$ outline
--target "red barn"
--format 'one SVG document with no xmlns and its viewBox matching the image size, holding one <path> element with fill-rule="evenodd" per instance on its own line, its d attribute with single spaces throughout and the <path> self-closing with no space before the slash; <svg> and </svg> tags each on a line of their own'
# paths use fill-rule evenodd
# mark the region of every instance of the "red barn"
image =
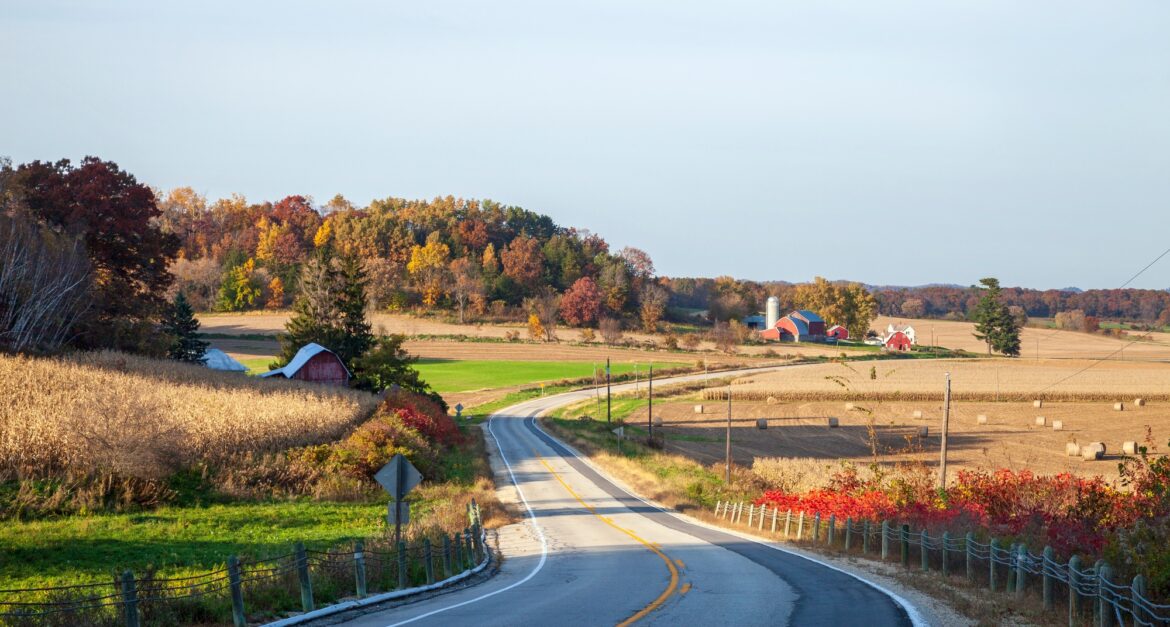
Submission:
<svg viewBox="0 0 1170 627">
<path fill-rule="evenodd" d="M 912 343 L 909 337 L 903 331 L 897 331 L 885 337 L 884 344 L 887 350 L 906 351 L 910 350 Z"/>
<path fill-rule="evenodd" d="M 832 338 L 838 340 L 847 340 L 849 337 L 849 333 L 845 327 L 839 325 L 835 325 L 827 330 L 826 334 L 828 338 Z"/>
<path fill-rule="evenodd" d="M 823 320 L 813 312 L 805 310 L 799 310 L 781 318 L 777 322 L 771 329 L 767 329 L 761 332 L 761 339 L 781 341 L 822 341 L 826 338 L 825 324 Z"/>
<path fill-rule="evenodd" d="M 309 343 L 300 349 L 289 363 L 282 368 L 263 373 L 259 376 L 264 377 L 279 376 L 288 379 L 292 379 L 310 382 L 344 386 L 348 384 L 350 374 L 342 361 L 335 353 L 316 343 Z"/>
</svg>

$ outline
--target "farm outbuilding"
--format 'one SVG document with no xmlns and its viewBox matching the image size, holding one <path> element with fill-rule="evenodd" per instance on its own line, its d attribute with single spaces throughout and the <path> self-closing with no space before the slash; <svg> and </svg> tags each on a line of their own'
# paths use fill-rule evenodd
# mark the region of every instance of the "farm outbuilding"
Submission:
<svg viewBox="0 0 1170 627">
<path fill-rule="evenodd" d="M 834 325 L 827 330 L 826 335 L 829 338 L 840 340 L 845 340 L 849 339 L 849 334 L 847 329 L 840 325 Z"/>
<path fill-rule="evenodd" d="M 826 337 L 825 323 L 816 313 L 806 310 L 798 310 L 780 318 L 774 326 L 761 332 L 761 338 L 766 340 L 803 342 L 808 341 L 823 341 Z"/>
<path fill-rule="evenodd" d="M 764 329 L 766 321 L 765 316 L 761 315 L 750 315 L 752 316 L 747 316 L 742 319 L 742 323 L 749 329 L 760 331 Z"/>
<path fill-rule="evenodd" d="M 884 338 L 883 343 L 886 349 L 892 351 L 907 351 L 911 349 L 912 343 L 909 337 L 903 331 L 897 331 Z"/>
<path fill-rule="evenodd" d="M 264 377 L 280 376 L 289 379 L 334 385 L 347 385 L 350 377 L 350 373 L 342 361 L 335 353 L 316 343 L 309 343 L 300 349 L 288 364 L 282 368 L 271 370 L 259 376 Z"/>
<path fill-rule="evenodd" d="M 903 333 L 909 340 L 911 344 L 916 344 L 916 334 L 915 330 L 912 326 L 898 323 L 891 323 L 887 326 L 886 333 L 886 337 L 889 337 L 898 332 Z"/>
<path fill-rule="evenodd" d="M 238 372 L 247 372 L 248 368 L 219 349 L 210 348 L 205 351 L 203 362 L 208 368 L 215 370 Z"/>
</svg>

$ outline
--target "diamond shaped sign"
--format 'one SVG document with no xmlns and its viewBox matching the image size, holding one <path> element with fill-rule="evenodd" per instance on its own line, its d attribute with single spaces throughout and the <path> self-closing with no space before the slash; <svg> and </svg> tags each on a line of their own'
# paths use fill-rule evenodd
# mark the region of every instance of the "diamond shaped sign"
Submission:
<svg viewBox="0 0 1170 627">
<path fill-rule="evenodd" d="M 422 477 L 418 470 L 401 454 L 396 454 L 387 464 L 374 475 L 374 479 L 389 493 L 394 500 L 401 500 L 422 481 Z"/>
</svg>

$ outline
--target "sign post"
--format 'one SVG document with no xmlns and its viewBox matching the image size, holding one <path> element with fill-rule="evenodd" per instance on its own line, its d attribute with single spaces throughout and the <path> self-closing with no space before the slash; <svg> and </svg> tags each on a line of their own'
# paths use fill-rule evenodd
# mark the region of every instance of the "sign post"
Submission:
<svg viewBox="0 0 1170 627">
<path fill-rule="evenodd" d="M 606 374 L 607 396 L 606 406 L 607 412 L 607 424 L 611 422 L 611 389 L 610 360 L 607 356 L 606 365 Z"/>
<path fill-rule="evenodd" d="M 457 403 L 454 408 L 455 412 L 456 412 L 456 416 L 455 416 L 457 420 L 462 418 L 462 412 L 464 408 L 461 403 Z"/>
<path fill-rule="evenodd" d="M 422 477 L 418 470 L 401 454 L 396 454 L 387 464 L 374 475 L 374 479 L 391 495 L 392 499 L 388 505 L 387 522 L 395 526 L 395 544 L 401 541 L 401 524 L 409 522 L 409 508 L 404 506 L 404 497 L 421 482 Z"/>
</svg>

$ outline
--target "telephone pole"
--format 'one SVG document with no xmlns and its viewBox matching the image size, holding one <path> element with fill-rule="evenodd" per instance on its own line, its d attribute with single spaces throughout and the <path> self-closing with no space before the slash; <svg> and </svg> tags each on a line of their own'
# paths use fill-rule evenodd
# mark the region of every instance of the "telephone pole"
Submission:
<svg viewBox="0 0 1170 627">
<path fill-rule="evenodd" d="M 653 441 L 653 422 L 652 397 L 653 367 L 651 363 L 649 367 L 648 376 L 648 429 L 649 439 Z"/>
<path fill-rule="evenodd" d="M 610 360 L 607 356 L 606 365 L 606 375 L 607 397 L 606 405 L 607 411 L 607 424 L 611 422 L 611 389 L 610 366 Z"/>
<path fill-rule="evenodd" d="M 726 434 L 725 442 L 726 454 L 725 484 L 730 485 L 731 481 L 731 426 L 732 422 L 731 399 L 731 385 L 729 382 L 727 392 L 727 411 Z"/>
<path fill-rule="evenodd" d="M 946 375 L 946 384 L 943 419 L 941 435 L 941 447 L 940 476 L 939 483 L 940 489 L 945 489 L 946 485 L 948 435 L 950 402 L 951 398 L 951 382 L 949 372 Z"/>
</svg>

